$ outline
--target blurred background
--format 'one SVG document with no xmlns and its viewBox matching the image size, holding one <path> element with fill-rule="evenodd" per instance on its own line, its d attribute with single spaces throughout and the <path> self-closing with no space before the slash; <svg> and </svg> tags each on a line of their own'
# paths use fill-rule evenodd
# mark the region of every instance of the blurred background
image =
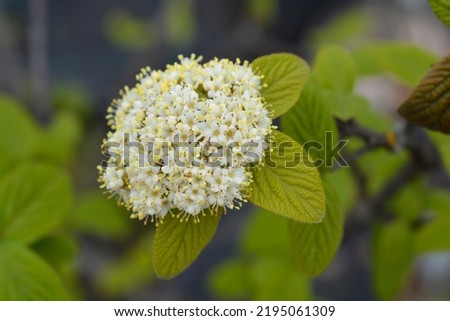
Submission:
<svg viewBox="0 0 450 321">
<path fill-rule="evenodd" d="M 129 215 L 98 189 L 96 166 L 102 161 L 100 145 L 107 131 L 105 116 L 107 106 L 124 85 L 133 85 L 138 71 L 145 66 L 157 69 L 175 61 L 178 54 L 196 53 L 208 60 L 216 56 L 251 60 L 270 52 L 293 52 L 312 62 L 317 49 L 327 44 L 339 44 L 353 52 L 370 45 L 389 42 L 410 43 L 412 49 L 400 63 L 415 55 L 442 57 L 450 52 L 450 32 L 434 15 L 425 0 L 167 0 L 91 1 L 0 0 L 0 146 L 0 178 L 5 177 L 21 162 L 45 162 L 69 174 L 72 187 L 72 205 L 56 228 L 29 246 L 55 269 L 73 299 L 164 300 L 255 299 L 277 300 L 327 299 L 334 300 L 412 299 L 450 299 L 450 253 L 445 251 L 416 256 L 399 288 L 390 296 L 379 295 L 374 286 L 370 228 L 363 228 L 345 235 L 342 246 L 328 270 L 318 278 L 310 281 L 291 265 L 285 222 L 247 206 L 238 212 L 230 212 L 224 217 L 212 242 L 188 270 L 173 280 L 159 281 L 153 274 L 151 255 L 152 226 L 128 219 Z M 355 91 L 368 99 L 369 104 L 393 127 L 397 121 L 395 110 L 408 95 L 416 79 L 413 69 L 412 78 L 380 74 L 359 77 Z M 348 187 L 348 212 L 358 205 L 356 188 Z M 445 195 L 443 211 L 448 211 Z M 410 68 L 417 68 L 412 57 Z"/>
</svg>

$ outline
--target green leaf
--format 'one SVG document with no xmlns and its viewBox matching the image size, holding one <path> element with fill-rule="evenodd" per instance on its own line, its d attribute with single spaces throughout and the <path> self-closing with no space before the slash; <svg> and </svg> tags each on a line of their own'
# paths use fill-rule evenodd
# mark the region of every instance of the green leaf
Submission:
<svg viewBox="0 0 450 321">
<path fill-rule="evenodd" d="M 77 200 L 76 205 L 72 213 L 68 218 L 68 226 L 72 229 L 79 232 L 86 233 L 109 239 L 121 239 L 129 235 L 132 225 L 129 218 L 130 215 L 124 208 L 117 206 L 116 201 L 109 198 L 98 190 L 86 191 Z"/>
<path fill-rule="evenodd" d="M 385 226 L 380 227 L 375 235 L 374 246 L 373 270 L 375 291 L 377 295 L 380 299 L 386 300 L 395 299 L 404 286 L 409 275 L 413 257 L 413 238 L 412 233 L 407 225 L 401 221 L 397 221 Z"/>
<path fill-rule="evenodd" d="M 362 112 L 358 114 L 355 118 L 357 122 L 363 126 L 378 132 L 386 132 L 391 131 L 395 123 L 392 121 L 392 117 L 382 113 L 379 108 L 367 108 Z"/>
<path fill-rule="evenodd" d="M 166 4 L 166 29 L 167 40 L 171 43 L 179 47 L 183 45 L 188 45 L 194 41 L 197 33 L 196 27 L 196 22 L 194 9 L 195 7 L 192 0 L 169 0 L 165 2 Z"/>
<path fill-rule="evenodd" d="M 411 122 L 418 125 L 429 129 L 443 132 L 450 135 L 450 54 L 444 58 L 444 59 L 434 66 L 421 82 L 414 90 L 409 98 L 399 107 L 398 112 L 402 117 Z"/>
<path fill-rule="evenodd" d="M 450 232 L 450 217 L 446 217 L 439 217 L 431 222 L 422 227 L 417 231 L 415 235 L 414 244 L 415 252 L 420 254 L 423 253 L 441 251 L 450 251 L 450 240 L 449 236 Z"/>
<path fill-rule="evenodd" d="M 292 266 L 287 258 L 283 259 L 272 257 L 258 256 L 255 261 L 248 262 L 241 260 L 231 260 L 226 262 L 214 269 L 209 279 L 209 284 L 211 289 L 220 299 L 237 300 L 241 299 L 264 300 L 311 300 L 312 297 L 310 284 L 306 277 L 293 266 Z"/>
<path fill-rule="evenodd" d="M 133 292 L 150 284 L 154 278 L 154 274 L 152 271 L 152 258 L 151 254 L 152 250 L 151 245 L 152 238 L 145 235 L 128 249 L 119 259 L 108 264 L 102 269 L 96 281 L 96 285 L 100 291 L 109 297 L 116 297 Z"/>
<path fill-rule="evenodd" d="M 187 221 L 180 222 L 179 218 L 173 217 L 169 214 L 164 218 L 164 222 L 157 227 L 153 247 L 153 251 L 154 255 L 153 260 L 155 271 L 158 277 L 165 279 L 173 278 L 185 270 L 198 256 L 203 249 L 209 242 L 215 233 L 223 210 L 221 209 L 215 213 L 207 212 L 205 216 L 200 218 L 200 222 L 196 223 L 192 218 Z"/>
<path fill-rule="evenodd" d="M 279 300 L 288 301 L 311 300 L 311 292 L 310 285 L 306 277 L 285 260 L 281 260 L 269 257 L 261 257 L 251 266 L 250 276 L 254 285 L 254 292 L 252 298 L 254 300 L 263 301 L 275 301 Z"/>
<path fill-rule="evenodd" d="M 322 221 L 325 213 L 325 198 L 322 184 L 318 170 L 310 163 L 306 160 L 302 146 L 286 135 L 278 131 L 274 130 L 272 134 L 272 138 L 276 145 L 272 152 L 268 150 L 264 161 L 265 166 L 252 167 L 253 181 L 254 181 L 249 192 L 249 200 L 256 205 L 276 214 L 292 219 L 299 222 L 310 223 L 317 223 Z"/>
<path fill-rule="evenodd" d="M 64 215 L 70 207 L 72 194 L 70 181 L 67 175 L 59 170 L 47 165 L 37 164 L 31 164 L 19 167 L 4 178 L 0 183 L 0 239 L 13 240 L 28 243 L 38 239 L 56 227 L 61 221 Z"/>
<path fill-rule="evenodd" d="M 0 300 L 62 300 L 67 299 L 67 294 L 63 286 L 61 281 L 53 269 L 49 266 L 39 257 L 24 247 L 13 243 L 0 243 Z"/>
<path fill-rule="evenodd" d="M 34 155 L 37 146 L 37 142 L 39 138 L 40 132 L 38 128 L 23 106 L 13 99 L 0 93 L 0 159 L 6 159 L 15 161 L 28 159 Z"/>
<path fill-rule="evenodd" d="M 322 88 L 323 99 L 328 102 L 328 105 L 333 115 L 343 120 L 347 120 L 349 119 L 358 117 L 360 114 L 365 112 L 369 107 L 369 103 L 367 99 L 363 97 L 350 93 L 332 91 L 328 91 Z"/>
<path fill-rule="evenodd" d="M 215 295 L 217 295 L 220 299 L 231 300 L 248 299 L 251 292 L 251 281 L 248 276 L 250 275 L 249 267 L 246 263 L 239 260 L 231 260 L 225 262 L 214 268 L 208 279 L 209 286 Z"/>
<path fill-rule="evenodd" d="M 433 190 L 426 193 L 425 197 L 425 201 L 429 209 L 431 209 L 437 216 L 442 217 L 449 217 L 450 199 L 450 192 L 447 190 Z"/>
<path fill-rule="evenodd" d="M 49 235 L 39 240 L 30 246 L 31 248 L 54 267 L 59 267 L 65 264 L 71 263 L 74 259 L 78 251 L 78 247 L 75 240 L 65 235 Z"/>
<path fill-rule="evenodd" d="M 340 209 L 340 202 L 337 195 L 334 190 L 332 185 L 328 185 L 326 178 L 324 184 L 326 196 L 326 214 L 324 220 L 319 224 L 307 224 L 290 221 L 289 226 L 290 237 L 294 258 L 297 264 L 306 275 L 313 277 L 322 273 L 328 266 L 334 257 L 340 245 L 342 239 L 343 233 L 345 215 Z"/>
<path fill-rule="evenodd" d="M 411 223 L 415 222 L 426 209 L 425 197 L 427 192 L 421 179 L 416 179 L 411 182 L 398 191 L 387 203 L 387 209 L 394 213 L 399 218 Z"/>
<path fill-rule="evenodd" d="M 246 225 L 240 245 L 243 249 L 243 253 L 238 258 L 225 262 L 214 269 L 209 279 L 211 290 L 221 299 L 283 300 L 306 300 L 311 299 L 311 292 L 309 282 L 303 274 L 292 262 L 287 230 L 287 219 L 263 210 L 257 209 L 252 215 Z"/>
<path fill-rule="evenodd" d="M 122 49 L 134 51 L 139 51 L 148 50 L 157 43 L 157 34 L 155 29 L 151 22 L 140 18 L 125 10 L 112 10 L 108 12 L 103 21 L 103 29 L 106 37 L 112 44 Z"/>
<path fill-rule="evenodd" d="M 266 25 L 272 23 L 276 18 L 278 10 L 278 4 L 279 6 L 278 0 L 249 0 L 247 4 L 250 15 L 256 20 L 261 23 Z"/>
<path fill-rule="evenodd" d="M 76 159 L 75 155 L 76 149 L 82 138 L 82 125 L 78 116 L 70 112 L 60 112 L 55 116 L 51 125 L 44 132 L 39 143 L 39 153 L 42 158 L 58 165 L 67 163 L 72 160 Z"/>
<path fill-rule="evenodd" d="M 322 86 L 327 89 L 345 92 L 351 92 L 355 83 L 356 73 L 356 66 L 350 53 L 345 49 L 339 46 L 326 46 L 320 49 L 314 61 L 313 70 L 314 79 Z"/>
<path fill-rule="evenodd" d="M 303 92 L 296 104 L 285 114 L 281 117 L 281 125 L 284 132 L 303 145 L 305 149 L 309 147 L 308 153 L 316 160 L 322 161 L 322 165 L 331 163 L 326 157 L 327 155 L 325 146 L 326 132 L 337 133 L 336 125 L 330 111 L 329 105 L 329 101 L 318 86 L 308 83 L 305 87 Z M 320 166 L 320 163 L 315 164 Z"/>
<path fill-rule="evenodd" d="M 339 211 L 343 213 L 347 213 L 355 204 L 357 200 L 358 196 L 358 192 L 355 179 L 351 168 L 340 168 L 339 170 L 326 173 L 326 181 L 327 189 L 334 190 L 338 197 L 337 197 L 340 201 L 339 203 L 340 207 Z"/>
<path fill-rule="evenodd" d="M 246 224 L 246 228 L 243 234 L 242 247 L 245 252 L 257 256 L 266 256 L 289 257 L 289 242 L 287 230 L 287 219 L 273 214 L 263 209 L 257 209 L 251 216 L 249 220 Z M 264 234 L 264 238 L 260 236 Z"/>
<path fill-rule="evenodd" d="M 396 154 L 386 150 L 378 149 L 364 155 L 358 160 L 358 164 L 367 177 L 370 177 L 367 182 L 367 190 L 372 195 L 376 195 L 387 183 L 407 162 L 409 158 L 406 151 Z"/>
<path fill-rule="evenodd" d="M 437 17 L 444 23 L 449 27 L 450 27 L 450 0 L 429 0 L 430 5 Z"/>
<path fill-rule="evenodd" d="M 354 55 L 357 65 L 357 69 L 360 75 L 369 75 L 371 74 L 385 72 L 390 74 L 407 85 L 412 86 L 416 86 L 430 68 L 437 60 L 436 56 L 421 48 L 411 44 L 391 42 L 393 43 L 377 43 L 364 46 L 355 51 Z"/>
<path fill-rule="evenodd" d="M 308 40 L 316 47 L 318 47 L 330 44 L 339 44 L 348 43 L 353 44 L 354 41 L 365 36 L 365 34 L 369 32 L 373 22 L 373 17 L 366 11 L 360 10 L 359 8 L 354 10 L 347 10 L 333 18 L 323 27 L 316 27 L 309 32 Z"/>
<path fill-rule="evenodd" d="M 254 60 L 251 65 L 254 70 L 264 76 L 261 82 L 268 86 L 262 88 L 261 92 L 267 103 L 269 111 L 273 112 L 273 119 L 287 112 L 295 103 L 298 99 L 308 77 L 309 71 L 308 64 L 302 59 L 296 55 L 285 53 L 278 53 L 260 57 Z"/>
<path fill-rule="evenodd" d="M 17 166 L 18 164 L 17 162 L 10 160 L 6 158 L 1 158 L 0 156 L 0 180 Z"/>
</svg>

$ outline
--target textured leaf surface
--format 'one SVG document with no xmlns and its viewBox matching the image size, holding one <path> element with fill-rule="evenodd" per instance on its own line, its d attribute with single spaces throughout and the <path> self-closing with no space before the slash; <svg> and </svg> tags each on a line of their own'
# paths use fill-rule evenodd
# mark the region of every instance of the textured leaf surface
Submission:
<svg viewBox="0 0 450 321">
<path fill-rule="evenodd" d="M 0 300 L 62 300 L 67 299 L 67 295 L 60 279 L 50 266 L 38 256 L 24 247 L 11 243 L 1 243 L 0 248 Z"/>
<path fill-rule="evenodd" d="M 306 147 L 305 143 L 313 141 L 321 144 L 322 148 L 317 148 L 318 144 L 314 143 L 309 143 L 312 145 L 310 151 L 314 153 L 313 157 L 323 161 L 325 164 L 326 154 L 325 143 L 326 131 L 336 133 L 336 126 L 329 107 L 329 101 L 320 89 L 309 82 L 305 87 L 301 96 L 295 105 L 286 114 L 282 116 L 281 122 L 283 131 Z"/>
<path fill-rule="evenodd" d="M 324 184 L 326 196 L 326 214 L 324 220 L 319 224 L 307 224 L 290 221 L 289 226 L 290 237 L 294 258 L 296 262 L 305 274 L 311 277 L 321 274 L 328 266 L 335 255 L 340 245 L 343 233 L 345 215 L 340 209 L 340 203 L 337 195 L 334 190 L 332 185 L 328 186 L 326 178 Z"/>
<path fill-rule="evenodd" d="M 379 298 L 385 300 L 394 299 L 402 289 L 408 277 L 413 256 L 413 240 L 412 233 L 409 228 L 405 223 L 398 221 L 382 227 L 378 230 L 375 236 L 374 247 L 374 263 L 373 267 L 375 291 Z"/>
<path fill-rule="evenodd" d="M 351 92 L 353 88 L 356 76 L 356 66 L 350 53 L 342 47 L 336 46 L 326 46 L 319 50 L 319 51 L 314 62 L 313 73 L 319 84 L 328 89 L 346 92 Z"/>
<path fill-rule="evenodd" d="M 271 152 L 267 151 L 265 159 L 265 166 L 260 166 L 252 168 L 253 178 L 254 182 L 248 197 L 254 204 L 279 215 L 292 219 L 299 222 L 310 223 L 316 223 L 321 222 L 325 213 L 325 198 L 322 184 L 318 170 L 304 158 L 302 146 L 285 134 L 278 131 L 273 131 L 272 138 L 276 145 Z"/>
<path fill-rule="evenodd" d="M 429 0 L 429 2 L 434 12 L 439 19 L 449 27 L 450 27 L 450 0 Z"/>
<path fill-rule="evenodd" d="M 399 114 L 409 121 L 416 124 L 429 129 L 440 131 L 444 133 L 450 133 L 450 54 L 440 62 L 430 71 L 411 95 L 398 109 Z"/>
<path fill-rule="evenodd" d="M 268 86 L 262 88 L 261 92 L 267 103 L 269 111 L 273 111 L 273 119 L 288 111 L 298 99 L 308 77 L 309 71 L 308 64 L 302 59 L 296 55 L 285 53 L 278 53 L 260 57 L 254 60 L 251 65 L 254 70 L 265 77 L 261 81 Z"/>
<path fill-rule="evenodd" d="M 215 233 L 221 216 L 221 211 L 212 215 L 208 213 L 203 217 L 200 218 L 200 222 L 196 223 L 192 218 L 187 221 L 180 222 L 180 218 L 172 217 L 170 214 L 165 217 L 164 222 L 157 227 L 153 247 L 153 251 L 154 255 L 153 260 L 155 271 L 158 277 L 165 279 L 172 278 L 184 271 L 198 256 L 203 249 L 209 242 Z"/>
<path fill-rule="evenodd" d="M 30 242 L 36 240 L 50 231 L 60 223 L 63 216 L 69 208 L 71 203 L 72 197 L 71 185 L 68 177 L 62 172 L 50 166 L 38 164 L 31 164 L 22 166 L 9 174 L 0 182 L 0 239 L 5 239 L 23 242 Z"/>
</svg>

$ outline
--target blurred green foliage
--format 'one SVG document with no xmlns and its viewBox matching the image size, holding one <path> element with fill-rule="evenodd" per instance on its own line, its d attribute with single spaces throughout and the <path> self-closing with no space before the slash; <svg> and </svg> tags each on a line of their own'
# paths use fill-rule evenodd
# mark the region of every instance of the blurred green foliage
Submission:
<svg viewBox="0 0 450 321">
<path fill-rule="evenodd" d="M 194 5 L 193 0 L 169 0 L 165 2 L 165 9 L 166 15 L 165 24 L 165 28 L 167 28 L 167 39 L 169 43 L 176 44 L 182 47 L 191 44 L 195 39 L 197 32 L 196 20 L 194 18 Z"/>
<path fill-rule="evenodd" d="M 307 279 L 292 260 L 287 226 L 288 220 L 263 210 L 257 210 L 251 216 L 242 234 L 241 249 L 240 255 L 225 262 L 211 272 L 209 283 L 211 289 L 218 299 L 225 299 L 280 300 L 311 300 L 312 296 L 310 285 Z"/>
<path fill-rule="evenodd" d="M 324 131 L 337 132 L 332 115 L 343 120 L 356 119 L 361 125 L 381 133 L 388 134 L 395 129 L 392 118 L 370 105 L 369 101 L 351 92 L 358 79 L 384 74 L 391 76 L 392 80 L 409 87 L 416 86 L 438 58 L 427 50 L 416 45 L 399 42 L 360 41 L 370 33 L 370 20 L 365 12 L 355 11 L 344 14 L 312 34 L 310 38 L 311 44 L 318 47 L 310 77 L 300 98 L 291 110 L 281 117 L 282 130 L 301 143 L 313 140 L 324 143 Z M 274 293 L 278 288 L 267 279 L 258 287 L 253 268 L 256 253 L 260 260 L 261 270 L 270 269 L 274 280 L 283 268 L 280 261 L 288 262 L 303 279 L 302 285 L 297 284 L 297 295 L 304 294 L 303 289 L 312 285 L 305 275 L 316 276 L 326 269 L 337 250 L 343 232 L 344 216 L 352 211 L 357 201 L 367 193 L 373 197 L 404 167 L 409 157 L 405 151 L 395 152 L 384 150 L 375 150 L 360 157 L 356 164 L 367 185 L 367 191 L 362 191 L 353 171 L 348 168 L 327 174 L 326 168 L 321 170 L 327 196 L 327 215 L 323 222 L 313 226 L 290 222 L 290 238 L 286 232 L 284 222 L 261 211 L 255 211 L 251 218 L 240 242 L 241 254 L 238 259 L 229 259 L 217 267 L 211 274 L 210 287 L 220 299 L 256 299 L 256 290 L 271 286 Z M 390 199 L 385 209 L 394 216 L 386 222 L 379 220 L 372 221 L 372 278 L 374 292 L 379 300 L 399 299 L 408 286 L 415 258 L 426 253 L 450 250 L 448 234 L 450 230 L 450 200 L 448 193 L 428 187 L 424 179 L 418 178 L 411 181 Z M 442 154 L 446 167 L 450 170 L 449 138 L 441 134 L 429 133 Z M 346 150 L 350 154 L 363 146 L 358 138 L 351 138 Z M 312 156 L 326 159 L 326 151 L 319 151 Z M 288 243 L 295 251 L 287 254 L 285 249 Z M 268 293 L 260 299 L 274 299 Z M 424 216 L 429 218 L 422 222 Z M 285 270 L 285 275 L 291 274 Z"/>
<path fill-rule="evenodd" d="M 375 292 L 380 299 L 384 300 L 395 299 L 399 293 L 404 287 L 410 272 L 413 259 L 413 234 L 411 228 L 405 223 L 401 221 L 396 221 L 377 227 L 374 234 L 373 249 L 373 276 Z"/>
<path fill-rule="evenodd" d="M 58 241 L 52 242 L 50 247 L 48 239 L 53 232 L 60 228 L 64 216 L 71 206 L 73 191 L 70 179 L 66 172 L 43 160 L 42 143 L 43 135 L 49 135 L 50 130 L 38 126 L 20 103 L 9 97 L 2 95 L 0 99 L 2 136 L 5 141 L 0 141 L 0 163 L 5 165 L 0 180 L 0 262 L 2 273 L 0 284 L 1 299 L 12 300 L 39 299 L 39 300 L 50 299 L 57 300 L 71 298 L 60 277 L 51 265 L 56 265 L 65 259 L 58 252 Z M 70 241 L 66 241 L 59 249 L 64 249 Z M 71 246 L 72 254 L 76 247 L 72 241 Z"/>
<path fill-rule="evenodd" d="M 301 96 L 297 102 L 281 119 L 281 124 L 283 131 L 287 133 L 297 141 L 303 144 L 310 141 L 316 141 L 325 146 L 326 132 L 330 132 L 336 137 L 337 133 L 337 129 L 331 113 L 331 109 L 329 108 L 327 96 L 323 94 L 319 87 L 313 84 L 307 84 Z M 311 146 L 309 155 L 313 161 L 320 160 L 330 161 L 325 148 L 320 149 L 315 146 Z M 304 113 L 311 115 L 311 117 L 302 117 Z M 320 169 L 323 171 L 325 163 L 322 163 Z"/>
<path fill-rule="evenodd" d="M 427 50 L 411 44 L 394 42 L 390 43 L 371 43 L 357 49 L 354 54 L 358 72 L 361 75 L 369 75 L 379 73 L 388 73 L 405 84 L 412 87 L 418 85 L 420 81 L 426 73 L 438 59 L 436 55 L 431 53 Z"/>
<path fill-rule="evenodd" d="M 449 9 L 450 5 L 450 1 L 448 0 L 429 0 L 429 5 L 430 3 L 431 7 L 438 18 L 449 27 L 450 27 L 450 11 Z"/>
<path fill-rule="evenodd" d="M 250 14 L 254 19 L 262 24 L 267 25 L 271 25 L 274 21 L 276 17 L 278 10 L 279 0 L 249 0 L 247 2 L 248 10 Z"/>
<path fill-rule="evenodd" d="M 123 50 L 141 52 L 150 50 L 161 44 L 172 44 L 181 47 L 189 46 L 196 40 L 197 28 L 194 9 L 194 5 L 192 0 L 169 0 L 161 2 L 158 6 L 158 14 L 155 16 L 150 16 L 144 17 L 136 14 L 126 9 L 117 9 L 108 11 L 103 19 L 103 29 L 105 36 L 111 44 Z"/>
<path fill-rule="evenodd" d="M 0 208 L 2 208 L 2 213 L 0 221 L 0 229 L 3 240 L 29 244 L 45 235 L 61 223 L 64 214 L 69 209 L 72 199 L 72 192 L 69 179 L 66 174 L 55 168 L 37 163 L 33 164 L 25 164 L 18 167 L 3 178 L 0 184 Z"/>
<path fill-rule="evenodd" d="M 124 208 L 117 205 L 117 201 L 110 199 L 98 189 L 90 191 L 83 191 L 78 197 L 71 213 L 67 220 L 66 224 L 71 230 L 86 233 L 107 239 L 110 238 L 118 240 L 123 239 L 130 235 L 131 229 L 129 214 Z"/>
<path fill-rule="evenodd" d="M 145 229 L 143 236 L 128 219 L 128 214 L 94 187 L 76 186 L 76 173 L 83 172 L 85 167 L 72 172 L 80 163 L 79 155 L 92 114 L 90 91 L 78 86 L 57 85 L 53 93 L 54 118 L 48 126 L 37 125 L 23 104 L 8 95 L 0 94 L 0 272 L 0 300 L 44 300 L 83 299 L 86 295 L 80 285 L 78 266 L 81 252 L 79 239 L 87 235 L 117 245 L 120 258 L 110 259 L 97 271 L 94 286 L 103 297 L 113 299 L 124 298 L 152 283 L 155 277 L 152 271 L 152 233 Z M 301 144 L 313 139 L 323 143 L 325 131 L 337 132 L 334 116 L 343 120 L 354 118 L 361 124 L 383 134 L 395 128 L 392 119 L 372 106 L 369 101 L 352 91 L 360 78 L 383 74 L 408 87 L 415 86 L 438 58 L 426 49 L 408 43 L 367 41 L 372 23 L 369 13 L 358 10 L 344 13 L 309 35 L 310 46 L 317 49 L 310 77 L 301 96 L 289 97 L 296 105 L 281 118 L 282 129 Z M 290 300 L 315 300 L 311 279 L 326 270 L 338 250 L 342 238 L 345 218 L 350 215 L 362 192 L 353 172 L 348 168 L 334 171 L 322 168 L 321 175 L 327 197 L 327 215 L 322 223 L 311 225 L 292 222 L 263 210 L 255 210 L 249 218 L 239 240 L 238 254 L 217 265 L 208 277 L 210 289 L 217 299 Z M 450 250 L 450 198 L 448 193 L 430 188 L 424 179 L 415 179 L 390 199 L 386 209 L 393 215 L 387 222 L 377 220 L 373 225 L 371 255 L 373 289 L 379 299 L 398 299 L 407 286 L 414 260 L 419 255 Z M 124 50 L 144 51 L 166 42 L 188 46 L 196 40 L 197 28 L 192 1 L 171 0 L 162 3 L 163 22 L 153 17 L 143 17 L 123 9 L 109 11 L 103 19 L 104 36 L 114 45 Z M 374 196 L 406 163 L 408 154 L 377 150 L 360 158 L 356 164 L 367 179 L 368 194 Z M 278 0 L 252 0 L 247 2 L 250 15 L 261 24 L 270 25 L 277 13 Z M 446 168 L 450 171 L 450 139 L 442 134 L 428 133 L 442 154 Z M 355 151 L 361 145 L 358 139 L 351 139 L 346 152 Z M 437 13 L 446 23 L 448 19 L 436 10 L 446 0 L 431 0 Z M 327 158 L 324 150 L 316 153 L 314 157 Z M 274 99 L 287 99 L 288 94 Z M 425 214 L 427 220 L 417 222 Z"/>
<path fill-rule="evenodd" d="M 0 123 L 0 159 L 4 161 L 12 161 L 16 162 L 25 160 L 33 156 L 37 151 L 40 132 L 32 119 L 23 106 L 12 98 L 2 94 L 0 97 L 1 112 Z"/>
<path fill-rule="evenodd" d="M 152 22 L 138 17 L 128 11 L 121 9 L 123 10 L 115 10 L 107 12 L 103 22 L 104 30 L 105 34 L 110 42 L 118 47 L 127 50 L 132 50 L 137 51 L 142 50 L 146 50 L 154 46 L 157 38 L 156 30 Z"/>
<path fill-rule="evenodd" d="M 373 22 L 372 16 L 366 11 L 359 9 L 354 9 L 349 11 L 345 11 L 330 20 L 324 25 L 311 32 L 308 37 L 310 44 L 316 48 L 331 44 L 333 45 L 337 44 L 342 45 L 342 44 L 350 46 L 359 44 L 370 32 Z"/>
<path fill-rule="evenodd" d="M 354 59 L 350 52 L 343 47 L 335 45 L 330 45 L 319 48 L 314 60 L 311 83 L 315 84 L 318 88 L 319 93 L 322 97 L 322 102 L 327 104 L 332 114 L 337 117 L 344 120 L 356 117 L 365 111 L 369 106 L 368 101 L 364 98 L 353 93 L 353 88 L 356 81 L 356 67 Z"/>
<path fill-rule="evenodd" d="M 54 270 L 39 256 L 22 245 L 11 242 L 6 242 L 2 241 L 0 244 L 0 268 L 2 272 L 0 279 L 0 300 L 63 300 L 68 298 L 68 295 L 61 280 Z"/>
<path fill-rule="evenodd" d="M 55 113 L 52 122 L 45 127 L 36 123 L 25 108 L 17 100 L 5 95 L 0 95 L 0 271 L 0 300 L 50 300 L 83 299 L 86 291 L 80 285 L 80 277 L 77 265 L 80 252 L 78 238 L 84 235 L 90 235 L 112 242 L 129 242 L 130 252 L 117 261 L 113 260 L 105 265 L 97 285 L 104 296 L 114 298 L 126 294 L 128 290 L 144 286 L 153 280 L 148 237 L 130 242 L 133 230 L 125 210 L 120 208 L 97 189 L 79 191 L 74 189 L 74 178 L 70 177 L 71 169 L 80 165 L 78 153 L 83 143 L 84 132 L 90 120 L 92 102 L 88 92 L 81 87 L 62 85 L 56 87 L 52 98 Z"/>
<path fill-rule="evenodd" d="M 95 284 L 106 297 L 118 298 L 143 288 L 152 282 L 154 278 L 152 260 L 152 236 L 149 234 L 142 237 L 137 241 L 120 257 L 115 261 L 104 267 L 100 272 Z"/>
</svg>

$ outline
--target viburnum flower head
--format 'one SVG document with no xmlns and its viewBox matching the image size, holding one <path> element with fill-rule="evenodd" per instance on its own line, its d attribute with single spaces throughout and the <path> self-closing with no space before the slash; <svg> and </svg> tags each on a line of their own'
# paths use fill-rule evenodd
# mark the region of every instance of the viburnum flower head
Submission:
<svg viewBox="0 0 450 321">
<path fill-rule="evenodd" d="M 266 139 L 272 128 L 270 116 L 261 93 L 261 79 L 247 62 L 233 61 L 217 58 L 201 65 L 202 58 L 193 55 L 189 58 L 179 56 L 179 63 L 168 65 L 165 71 L 145 69 L 137 76 L 138 83 L 131 89 L 126 87 L 121 93 L 121 98 L 114 101 L 108 111 L 108 123 L 111 128 L 103 145 L 109 157 L 105 166 L 99 168 L 102 187 L 119 197 L 119 202 L 132 211 L 132 218 L 159 220 L 170 212 L 180 214 L 182 219 L 192 217 L 197 221 L 199 214 L 205 213 L 207 209 L 220 207 L 233 209 L 241 206 L 252 179 L 249 167 L 262 160 L 266 146 Z"/>
</svg>

